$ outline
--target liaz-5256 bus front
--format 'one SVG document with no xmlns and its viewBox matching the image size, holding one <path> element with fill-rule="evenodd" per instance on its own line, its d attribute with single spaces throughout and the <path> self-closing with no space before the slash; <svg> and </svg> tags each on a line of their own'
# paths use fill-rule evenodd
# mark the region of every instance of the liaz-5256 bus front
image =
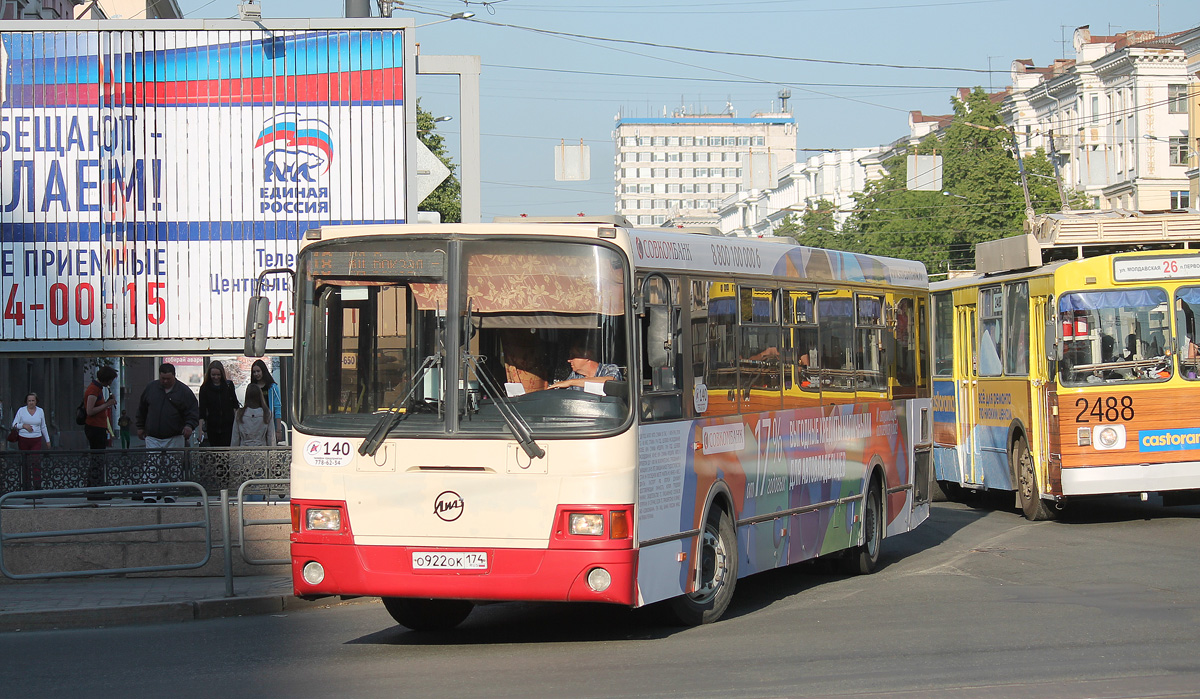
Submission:
<svg viewBox="0 0 1200 699">
<path fill-rule="evenodd" d="M 296 401 L 292 465 L 293 569 L 297 595 L 379 595 L 396 621 L 416 630 L 453 627 L 481 600 L 579 601 L 638 606 L 665 600 L 684 624 L 714 622 L 727 608 L 739 577 L 821 556 L 837 556 L 855 573 L 875 569 L 883 538 L 909 531 L 928 516 L 931 478 L 929 385 L 918 359 L 926 328 L 927 276 L 920 264 L 776 243 L 588 223 L 529 222 L 506 224 L 340 227 L 309 233 L 296 267 Z M 266 299 L 255 297 L 251 323 L 261 331 Z"/>
<path fill-rule="evenodd" d="M 558 233 L 526 239 L 492 225 L 479 228 L 487 234 L 445 233 L 446 227 L 327 228 L 302 248 L 296 267 L 295 359 L 299 375 L 292 473 L 293 563 L 296 595 L 381 595 L 395 619 L 412 628 L 452 627 L 470 611 L 470 600 L 594 601 L 633 605 L 635 572 L 631 517 L 636 487 L 636 450 L 625 376 L 550 389 L 545 377 L 585 361 L 625 370 L 629 353 L 629 267 L 621 251 L 596 235 L 596 228 L 562 227 Z"/>
</svg>

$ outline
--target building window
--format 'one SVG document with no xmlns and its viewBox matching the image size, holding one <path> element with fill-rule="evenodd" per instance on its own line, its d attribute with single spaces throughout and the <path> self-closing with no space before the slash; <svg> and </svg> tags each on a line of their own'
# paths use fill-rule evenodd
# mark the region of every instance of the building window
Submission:
<svg viewBox="0 0 1200 699">
<path fill-rule="evenodd" d="M 751 146 L 751 138 L 747 136 L 745 137 L 738 137 L 738 146 Z"/>
<path fill-rule="evenodd" d="M 1185 84 L 1173 84 L 1167 86 L 1168 98 L 1168 112 L 1182 114 L 1187 112 L 1187 104 L 1188 86 Z"/>
<path fill-rule="evenodd" d="M 680 176 L 680 168 L 669 168 L 667 171 L 667 177 L 673 179 L 678 179 Z"/>
<path fill-rule="evenodd" d="M 1182 209 L 1190 207 L 1190 193 L 1187 189 L 1180 191 L 1170 191 L 1171 209 Z"/>
<path fill-rule="evenodd" d="M 667 154 L 664 152 L 656 152 L 652 154 L 652 162 L 667 162 Z"/>
<path fill-rule="evenodd" d="M 657 147 L 666 145 L 666 137 L 662 136 L 652 137 L 652 146 Z"/>
<path fill-rule="evenodd" d="M 655 215 L 652 217 L 654 225 L 661 225 L 665 223 L 666 217 L 663 215 Z"/>
<path fill-rule="evenodd" d="M 655 199 L 651 208 L 660 209 L 667 208 L 667 204 L 665 199 Z"/>
<path fill-rule="evenodd" d="M 652 174 L 651 176 L 655 178 L 661 178 L 666 177 L 666 168 L 653 168 Z"/>
<path fill-rule="evenodd" d="M 737 146 L 737 137 L 724 137 L 724 146 Z"/>
<path fill-rule="evenodd" d="M 693 145 L 693 137 L 689 136 L 681 136 L 680 139 L 680 145 L 683 146 L 689 146 L 689 147 Z"/>
<path fill-rule="evenodd" d="M 705 152 L 696 152 L 695 155 L 695 162 L 708 162 L 710 158 L 709 157 L 709 153 Z"/>
<path fill-rule="evenodd" d="M 643 162 L 651 162 L 652 154 L 648 152 L 642 152 L 637 154 L 638 161 Z"/>
<path fill-rule="evenodd" d="M 1169 161 L 1170 165 L 1186 165 L 1188 157 L 1187 137 L 1169 137 Z"/>
<path fill-rule="evenodd" d="M 692 184 L 682 184 L 680 190 L 683 193 L 694 193 L 696 187 Z"/>
<path fill-rule="evenodd" d="M 669 153 L 667 158 L 668 162 L 680 162 L 681 158 L 681 154 L 677 152 Z"/>
<path fill-rule="evenodd" d="M 718 136 L 709 136 L 706 143 L 710 146 L 718 146 L 722 145 L 722 137 Z"/>
<path fill-rule="evenodd" d="M 694 170 L 690 168 L 681 168 L 681 178 L 689 178 L 694 177 Z"/>
<path fill-rule="evenodd" d="M 627 184 L 622 187 L 623 193 L 637 193 L 638 189 L 638 185 Z"/>
<path fill-rule="evenodd" d="M 623 145 L 627 147 L 635 147 L 637 144 L 637 137 L 627 136 L 622 139 Z"/>
<path fill-rule="evenodd" d="M 765 146 L 765 137 L 761 136 L 755 136 L 754 139 L 754 146 Z"/>
<path fill-rule="evenodd" d="M 679 184 L 674 183 L 670 183 L 666 185 L 666 193 L 671 194 L 676 194 L 680 193 L 681 189 Z"/>
<path fill-rule="evenodd" d="M 1092 123 L 1098 123 L 1100 115 L 1100 101 L 1098 95 L 1093 95 L 1091 98 L 1091 119 Z"/>
<path fill-rule="evenodd" d="M 667 146 L 671 147 L 675 147 L 679 146 L 679 137 L 675 136 L 671 136 L 667 138 Z"/>
<path fill-rule="evenodd" d="M 648 215 L 639 215 L 638 218 L 638 225 L 651 225 L 653 216 Z"/>
<path fill-rule="evenodd" d="M 691 152 L 685 152 L 681 154 L 681 162 L 694 162 L 695 158 L 695 154 Z"/>
<path fill-rule="evenodd" d="M 709 170 L 705 168 L 696 168 L 694 172 L 695 172 L 695 177 L 701 178 L 709 176 Z"/>
</svg>

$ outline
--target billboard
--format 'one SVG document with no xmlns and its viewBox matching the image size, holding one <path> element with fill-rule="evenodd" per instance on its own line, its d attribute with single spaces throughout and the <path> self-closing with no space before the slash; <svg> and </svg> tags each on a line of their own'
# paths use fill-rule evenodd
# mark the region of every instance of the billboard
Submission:
<svg viewBox="0 0 1200 699">
<path fill-rule="evenodd" d="M 240 347 L 246 301 L 259 270 L 293 266 L 298 239 L 311 227 L 339 223 L 404 222 L 407 209 L 405 38 L 403 28 L 270 29 L 247 23 L 222 23 L 239 29 L 173 28 L 169 22 L 145 22 L 140 30 L 98 29 L 58 30 L 67 23 L 0 23 L 0 340 L 69 341 L 72 348 L 116 351 L 163 339 L 193 349 Z M 276 276 L 264 287 L 273 299 L 271 337 L 291 336 L 289 282 Z"/>
</svg>

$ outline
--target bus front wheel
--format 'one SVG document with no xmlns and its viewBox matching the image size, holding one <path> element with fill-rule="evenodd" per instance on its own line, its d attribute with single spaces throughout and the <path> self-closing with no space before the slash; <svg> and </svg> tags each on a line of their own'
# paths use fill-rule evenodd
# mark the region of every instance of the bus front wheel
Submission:
<svg viewBox="0 0 1200 699">
<path fill-rule="evenodd" d="M 863 508 L 862 520 L 864 536 L 863 543 L 846 551 L 842 563 L 843 570 L 848 573 L 863 575 L 873 572 L 878 562 L 883 535 L 883 523 L 882 488 L 878 478 L 873 478 Z"/>
<path fill-rule="evenodd" d="M 1040 496 L 1039 488 L 1037 484 L 1034 460 L 1030 453 L 1026 439 L 1022 435 L 1014 441 L 1010 456 L 1018 482 L 1018 495 L 1021 507 L 1025 517 L 1031 521 L 1039 521 L 1055 519 L 1055 512 Z"/>
<path fill-rule="evenodd" d="M 465 600 L 422 599 L 408 598 L 393 598 L 385 597 L 381 599 L 388 612 L 396 622 L 412 630 L 422 632 L 451 630 L 463 622 L 473 609 L 473 603 Z"/>
<path fill-rule="evenodd" d="M 731 516 L 723 509 L 715 507 L 707 522 L 701 535 L 699 580 L 696 591 L 671 599 L 671 610 L 678 621 L 685 625 L 694 626 L 714 622 L 722 616 L 731 601 L 737 581 L 738 559 L 736 531 Z"/>
</svg>

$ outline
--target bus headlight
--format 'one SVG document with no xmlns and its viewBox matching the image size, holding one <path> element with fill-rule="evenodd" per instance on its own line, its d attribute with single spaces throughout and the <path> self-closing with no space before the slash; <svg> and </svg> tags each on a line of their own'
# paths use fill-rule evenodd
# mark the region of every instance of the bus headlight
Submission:
<svg viewBox="0 0 1200 699">
<path fill-rule="evenodd" d="M 1097 426 L 1093 429 L 1092 440 L 1092 444 L 1096 450 L 1117 450 L 1125 448 L 1126 442 L 1126 430 L 1124 425 L 1118 424 L 1108 425 Z"/>
<path fill-rule="evenodd" d="M 311 508 L 306 510 L 306 529 L 310 530 L 333 531 L 339 531 L 341 528 L 341 519 L 340 510 L 335 508 L 325 509 Z"/>
<path fill-rule="evenodd" d="M 604 521 L 605 517 L 604 513 L 571 513 L 569 516 L 569 534 L 574 535 L 603 536 L 604 531 Z"/>
</svg>

